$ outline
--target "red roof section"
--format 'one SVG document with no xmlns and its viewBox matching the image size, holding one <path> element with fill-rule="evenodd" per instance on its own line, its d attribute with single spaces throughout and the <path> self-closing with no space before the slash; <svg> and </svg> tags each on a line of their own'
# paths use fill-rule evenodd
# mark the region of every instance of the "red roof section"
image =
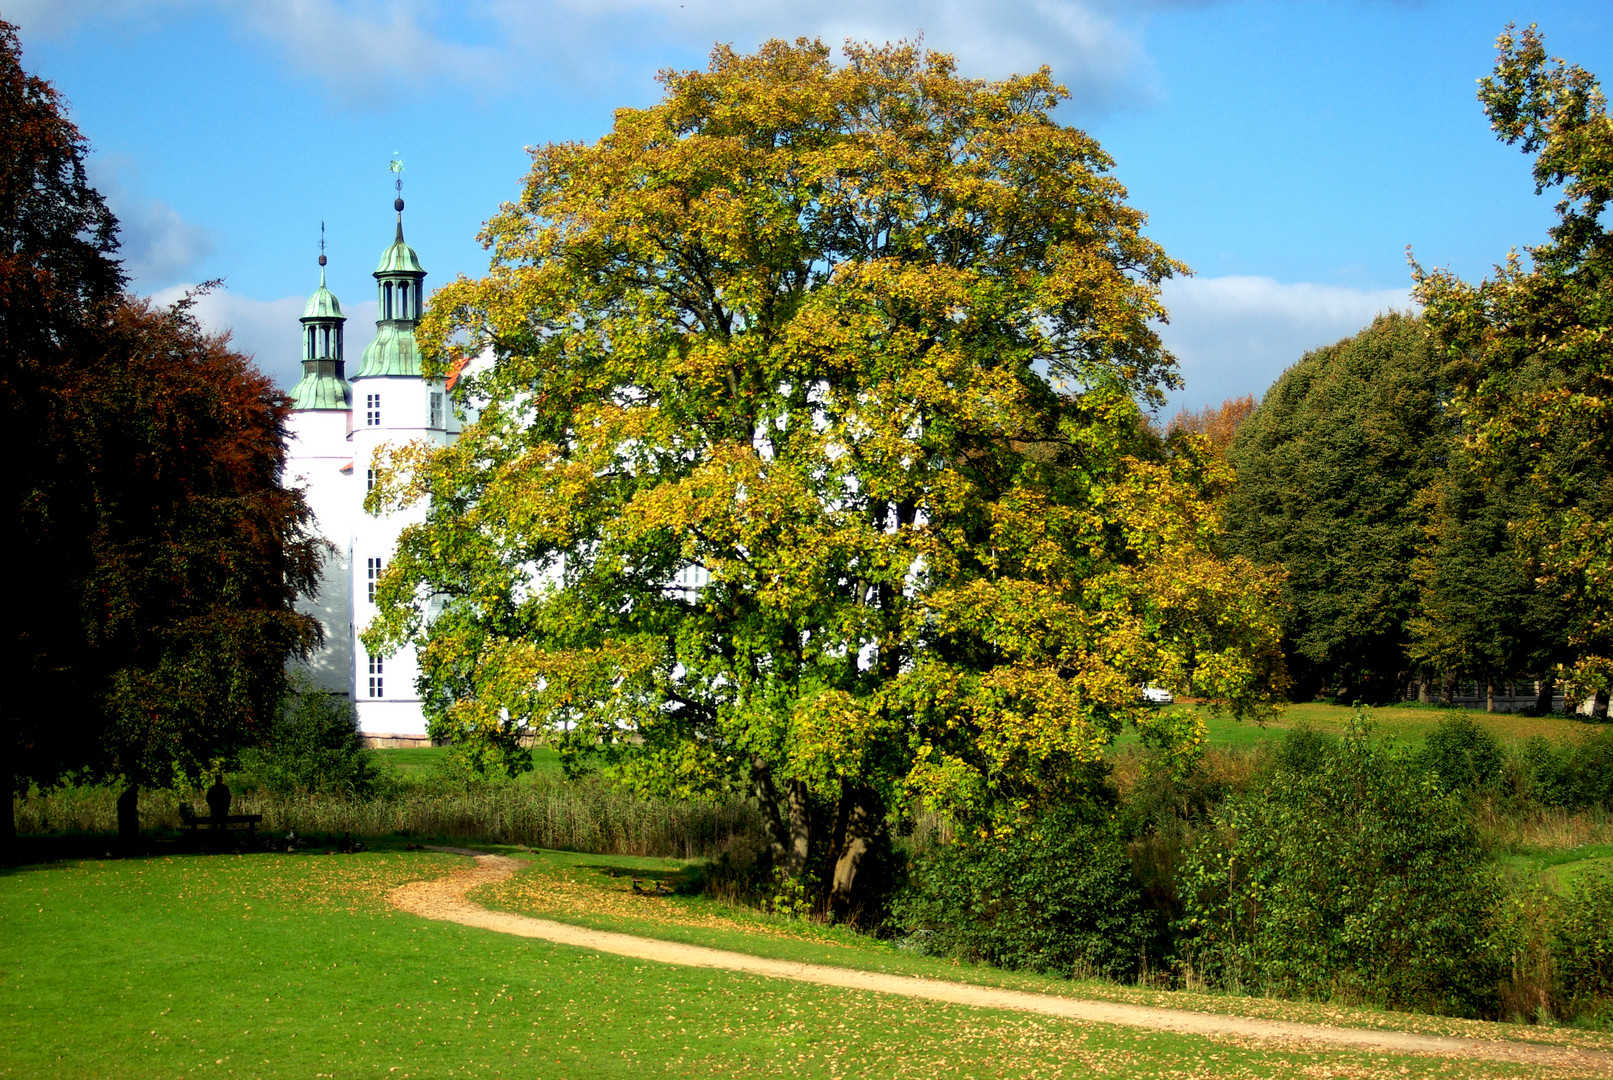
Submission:
<svg viewBox="0 0 1613 1080">
<path fill-rule="evenodd" d="M 460 375 L 470 362 L 470 358 L 466 356 L 461 356 L 453 362 L 449 370 L 446 381 L 446 389 L 451 390 L 455 387 Z"/>
</svg>

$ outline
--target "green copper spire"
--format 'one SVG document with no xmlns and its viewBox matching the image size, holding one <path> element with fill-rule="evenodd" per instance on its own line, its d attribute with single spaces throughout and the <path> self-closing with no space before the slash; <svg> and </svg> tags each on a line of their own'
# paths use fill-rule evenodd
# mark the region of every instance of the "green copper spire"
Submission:
<svg viewBox="0 0 1613 1080">
<path fill-rule="evenodd" d="M 300 320 L 303 328 L 303 377 L 290 393 L 294 410 L 346 410 L 351 408 L 351 389 L 345 377 L 345 363 L 343 347 L 343 317 L 337 298 L 327 288 L 325 278 L 326 257 L 323 252 L 324 244 L 322 223 L 321 253 L 318 262 L 321 269 L 319 287 L 310 297 Z"/>
<path fill-rule="evenodd" d="M 322 265 L 319 288 L 310 296 L 301 319 L 344 319 L 337 298 L 326 288 L 325 273 Z"/>
<path fill-rule="evenodd" d="M 364 351 L 361 367 L 355 378 L 383 376 L 403 376 L 420 377 L 422 373 L 421 361 L 415 338 L 415 328 L 419 320 L 423 303 L 423 280 L 426 274 L 415 253 L 403 240 L 401 178 L 398 182 L 399 197 L 394 202 L 397 219 L 394 242 L 384 253 L 373 275 L 378 281 L 379 318 L 377 322 L 377 336 Z"/>
</svg>

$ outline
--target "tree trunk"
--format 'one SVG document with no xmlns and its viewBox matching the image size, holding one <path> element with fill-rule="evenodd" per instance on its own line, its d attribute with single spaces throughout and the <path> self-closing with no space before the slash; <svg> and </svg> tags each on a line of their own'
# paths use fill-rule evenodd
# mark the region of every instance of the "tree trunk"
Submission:
<svg viewBox="0 0 1613 1080">
<path fill-rule="evenodd" d="M 117 800 L 118 831 L 120 842 L 128 847 L 138 842 L 139 832 L 138 805 L 138 784 L 130 781 Z"/>
<path fill-rule="evenodd" d="M 16 782 L 11 751 L 12 747 L 8 744 L 0 754 L 0 784 L 5 800 L 5 815 L 0 824 L 0 865 L 10 861 L 16 845 L 16 830 L 14 798 Z"/>
<path fill-rule="evenodd" d="M 1432 680 L 1428 671 L 1419 673 L 1417 687 L 1417 700 L 1424 705 L 1432 702 Z"/>
<path fill-rule="evenodd" d="M 1551 713 L 1554 699 L 1554 680 L 1548 675 L 1542 675 L 1537 684 L 1536 712 L 1542 715 Z"/>
<path fill-rule="evenodd" d="M 789 845 L 785 865 L 786 872 L 790 877 L 799 879 L 806 867 L 810 848 L 811 808 L 809 794 L 806 783 L 799 780 L 790 780 L 787 786 L 789 805 Z"/>
<path fill-rule="evenodd" d="M 1441 675 L 1441 704 L 1448 705 L 1453 705 L 1456 685 L 1456 677 L 1454 673 L 1447 671 Z"/>
<path fill-rule="evenodd" d="M 1608 717 L 1609 701 L 1609 694 L 1607 690 L 1598 690 L 1595 695 L 1592 716 L 1599 721 L 1606 721 Z"/>
<path fill-rule="evenodd" d="M 876 796 L 866 788 L 847 792 L 842 801 L 845 807 L 843 831 L 834 867 L 830 895 L 830 909 L 837 917 L 855 924 L 858 913 L 857 883 L 860 871 L 875 839 L 884 822 Z"/>
<path fill-rule="evenodd" d="M 1493 713 L 1496 711 L 1495 702 L 1495 687 L 1493 677 L 1487 673 L 1485 677 L 1486 695 L 1486 713 Z"/>
<path fill-rule="evenodd" d="M 781 814 L 781 802 L 772 779 L 770 767 L 758 759 L 752 758 L 753 787 L 763 816 L 769 839 L 773 866 L 786 867 L 789 837 L 789 832 Z"/>
</svg>

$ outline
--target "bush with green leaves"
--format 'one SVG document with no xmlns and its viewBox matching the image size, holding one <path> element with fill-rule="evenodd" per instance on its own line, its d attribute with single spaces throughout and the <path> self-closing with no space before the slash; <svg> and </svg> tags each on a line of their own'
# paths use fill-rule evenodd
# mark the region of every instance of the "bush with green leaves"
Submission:
<svg viewBox="0 0 1613 1080">
<path fill-rule="evenodd" d="M 1100 974 L 1116 978 L 1137 973 L 1150 953 L 1158 957 L 1160 921 L 1146 908 L 1126 844 L 1109 821 L 1095 821 L 1061 810 L 985 836 L 965 836 L 921 858 L 914 868 L 911 887 L 895 903 L 893 916 L 912 941 L 920 943 L 926 951 L 1004 967 L 1075 976 Z"/>
<path fill-rule="evenodd" d="M 1613 729 L 1604 729 L 1576 743 L 1558 745 L 1538 736 L 1529 739 L 1515 752 L 1510 763 L 1510 780 L 1517 794 L 1546 806 L 1573 808 L 1605 807 L 1613 810 Z"/>
<path fill-rule="evenodd" d="M 1275 759 L 1278 767 L 1297 775 L 1311 774 L 1325 767 L 1338 752 L 1338 738 L 1303 722 L 1292 727 L 1275 751 Z"/>
<path fill-rule="evenodd" d="M 1226 801 L 1200 845 L 1187 858 L 1179 885 L 1187 914 L 1177 923 L 1179 962 L 1222 986 L 1261 993 L 1321 997 L 1464 1015 L 1492 1014 L 1499 968 L 1487 938 L 1500 889 L 1460 795 L 1448 791 L 1419 763 L 1370 745 L 1365 724 L 1358 721 L 1351 733 L 1337 741 L 1306 738 L 1299 769 L 1280 760 L 1266 783 Z"/>
<path fill-rule="evenodd" d="M 1569 886 L 1561 901 L 1552 944 L 1561 1014 L 1599 1026 L 1613 1026 L 1613 875 L 1588 875 Z"/>
<path fill-rule="evenodd" d="M 1506 760 L 1506 753 L 1497 737 L 1463 714 L 1442 720 L 1428 736 L 1415 758 L 1417 764 L 1433 773 L 1443 791 L 1475 791 L 1493 786 L 1501 778 Z"/>
<path fill-rule="evenodd" d="M 388 781 L 373 752 L 364 746 L 353 704 L 307 683 L 298 683 L 264 743 L 242 754 L 242 770 L 249 783 L 280 793 L 334 793 L 362 797 L 375 795 Z"/>
</svg>

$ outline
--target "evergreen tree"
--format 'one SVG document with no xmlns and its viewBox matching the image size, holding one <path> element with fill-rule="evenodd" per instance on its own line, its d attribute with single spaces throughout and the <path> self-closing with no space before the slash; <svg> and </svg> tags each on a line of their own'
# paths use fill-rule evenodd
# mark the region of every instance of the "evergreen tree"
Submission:
<svg viewBox="0 0 1613 1080">
<path fill-rule="evenodd" d="M 1494 469 L 1487 478 L 1478 471 L 1471 452 L 1459 438 L 1452 441 L 1446 466 L 1421 498 L 1427 517 L 1425 544 L 1412 568 L 1419 592 L 1419 612 L 1411 621 L 1411 658 L 1420 670 L 1426 697 L 1435 678 L 1445 692 L 1458 674 L 1473 677 L 1493 695 L 1497 682 L 1525 676 L 1541 678 L 1544 707 L 1550 708 L 1551 668 L 1566 658 L 1570 613 L 1557 590 L 1539 584 L 1537 553 L 1528 550 L 1518 528 L 1531 511 L 1530 492 L 1517 474 Z"/>
<path fill-rule="evenodd" d="M 1613 352 L 1606 345 L 1613 318 L 1613 236 L 1607 231 L 1605 210 L 1613 194 L 1613 132 L 1600 84 L 1583 68 L 1547 58 L 1542 37 L 1533 26 L 1519 33 L 1509 26 L 1499 39 L 1495 73 L 1482 81 L 1479 95 L 1498 137 L 1533 155 L 1536 192 L 1560 186 L 1564 192 L 1548 242 L 1528 249 L 1528 264 L 1515 252 L 1485 281 L 1471 286 L 1448 271 L 1416 270 L 1419 297 L 1438 339 L 1468 432 L 1473 461 L 1492 482 L 1518 476 L 1528 492 L 1513 531 L 1538 561 L 1538 573 L 1566 611 L 1569 649 L 1581 690 L 1605 693 L 1613 681 L 1613 446 Z"/>
<path fill-rule="evenodd" d="M 1282 375 L 1238 433 L 1228 458 L 1237 470 L 1237 484 L 1226 503 L 1227 545 L 1234 552 L 1284 571 L 1284 645 L 1296 694 L 1306 697 L 1325 690 L 1342 699 L 1387 700 L 1398 694 L 1410 669 L 1411 620 L 1419 608 L 1418 589 L 1409 569 L 1425 542 L 1426 510 L 1419 495 L 1437 480 L 1449 457 L 1453 436 L 1439 373 L 1421 320 L 1392 312 L 1351 338 L 1308 354 Z"/>
</svg>

